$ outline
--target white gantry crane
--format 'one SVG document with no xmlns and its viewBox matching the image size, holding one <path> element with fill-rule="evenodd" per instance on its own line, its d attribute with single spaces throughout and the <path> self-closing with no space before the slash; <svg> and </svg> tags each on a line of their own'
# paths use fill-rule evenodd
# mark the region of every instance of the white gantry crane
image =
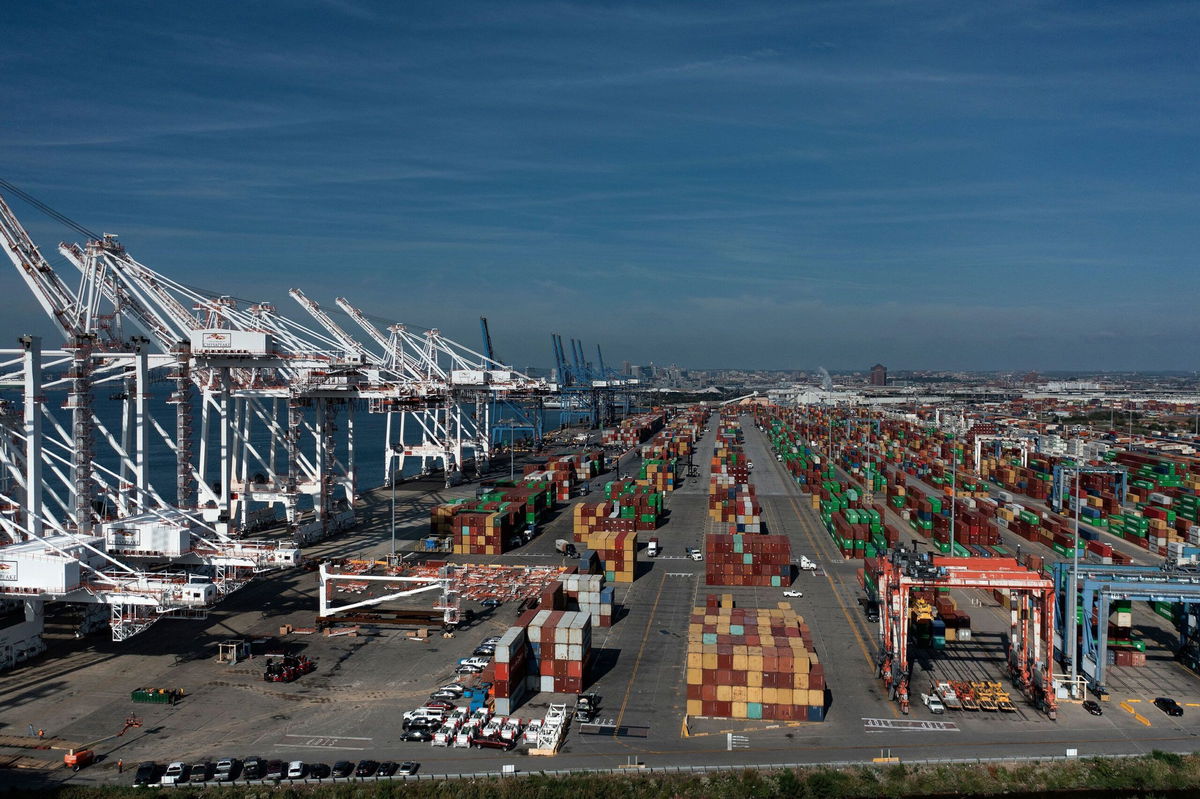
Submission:
<svg viewBox="0 0 1200 799">
<path fill-rule="evenodd" d="M 0 636 L 0 669 L 39 649 L 41 604 L 54 600 L 110 608 L 114 638 L 125 639 L 159 618 L 197 612 L 259 571 L 299 562 L 298 544 L 313 542 L 355 523 L 354 413 L 358 404 L 387 415 L 386 470 L 392 479 L 404 472 L 405 458 L 419 458 L 424 472 L 439 464 L 450 481 L 471 453 L 485 463 L 489 444 L 488 400 L 494 396 L 544 394 L 551 388 L 442 337 L 437 330 L 414 332 L 397 323 L 385 335 L 343 297 L 336 302 L 367 335 L 360 343 L 297 289 L 291 294 L 318 323 L 307 328 L 266 303 L 250 303 L 193 289 L 134 260 L 113 234 L 98 235 L 78 226 L 2 180 L 0 186 L 82 233 L 85 244 L 62 243 L 58 250 L 76 274 L 61 276 L 42 254 L 0 196 L 0 245 L 64 340 L 60 349 L 45 348 L 36 336 L 21 337 L 19 349 L 0 350 L 0 386 L 19 390 L 21 399 L 0 401 L 0 602 L 25 602 L 27 630 Z M 282 540 L 246 540 L 245 535 L 283 521 L 291 535 Z M 102 402 L 104 394 L 121 404 L 116 420 Z"/>
</svg>

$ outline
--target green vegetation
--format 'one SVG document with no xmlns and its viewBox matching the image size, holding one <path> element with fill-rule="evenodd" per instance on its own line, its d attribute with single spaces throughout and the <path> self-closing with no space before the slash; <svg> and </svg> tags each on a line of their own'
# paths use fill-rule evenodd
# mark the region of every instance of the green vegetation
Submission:
<svg viewBox="0 0 1200 799">
<path fill-rule="evenodd" d="M 1100 758 L 1045 762 L 1028 761 L 1004 764 L 884 765 L 838 769 L 822 767 L 769 772 L 750 770 L 691 775 L 630 774 L 617 776 L 584 774 L 561 777 L 528 776 L 469 780 L 441 780 L 415 783 L 369 782 L 338 785 L 306 786 L 154 789 L 69 787 L 34 790 L 9 789 L 5 797 L 53 797 L 57 799 L 186 799 L 217 796 L 232 799 L 512 799 L 610 799 L 615 796 L 642 799 L 776 799 L 958 795 L 1029 797 L 1080 791 L 1088 795 L 1139 796 L 1194 792 L 1200 787 L 1200 756 L 1157 752 L 1137 758 Z"/>
</svg>

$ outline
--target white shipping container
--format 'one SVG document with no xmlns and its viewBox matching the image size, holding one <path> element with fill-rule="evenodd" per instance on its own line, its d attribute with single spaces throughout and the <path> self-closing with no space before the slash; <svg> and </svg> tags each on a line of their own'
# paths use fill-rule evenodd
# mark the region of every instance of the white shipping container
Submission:
<svg viewBox="0 0 1200 799">
<path fill-rule="evenodd" d="M 554 676 L 540 676 L 540 683 L 539 687 L 542 692 L 552 693 L 554 690 Z"/>
<path fill-rule="evenodd" d="M 554 646 L 554 660 L 569 660 L 569 645 L 564 643 L 556 643 Z"/>
<path fill-rule="evenodd" d="M 576 644 L 569 645 L 568 660 L 578 662 L 583 661 L 583 646 Z"/>
</svg>

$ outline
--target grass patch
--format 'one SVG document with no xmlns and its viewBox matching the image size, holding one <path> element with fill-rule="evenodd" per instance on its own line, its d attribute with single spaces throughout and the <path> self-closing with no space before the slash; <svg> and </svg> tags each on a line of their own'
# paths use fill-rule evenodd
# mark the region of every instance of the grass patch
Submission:
<svg viewBox="0 0 1200 799">
<path fill-rule="evenodd" d="M 622 775 L 577 774 L 564 777 L 528 776 L 463 780 L 441 780 L 410 783 L 389 781 L 303 786 L 238 786 L 172 789 L 74 786 L 7 790 L 5 799 L 204 799 L 611 799 L 616 796 L 637 799 L 838 799 L 947 795 L 1041 795 L 1082 791 L 1105 792 L 1126 796 L 1200 791 L 1200 756 L 1157 751 L 1138 758 L 1087 758 L 1065 761 L 1032 761 L 997 764 L 866 765 L 842 768 L 817 767 L 766 771 L 747 769 L 688 775 L 646 773 Z"/>
</svg>

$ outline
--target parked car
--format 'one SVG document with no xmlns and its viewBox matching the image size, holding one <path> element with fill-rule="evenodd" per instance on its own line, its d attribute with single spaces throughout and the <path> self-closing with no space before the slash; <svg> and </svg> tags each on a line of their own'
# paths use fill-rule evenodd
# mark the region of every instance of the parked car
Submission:
<svg viewBox="0 0 1200 799">
<path fill-rule="evenodd" d="M 273 780 L 282 779 L 285 772 L 286 764 L 280 760 L 271 760 L 267 762 L 264 772 L 264 779 Z"/>
<path fill-rule="evenodd" d="M 433 733 L 431 729 L 423 728 L 411 728 L 401 733 L 399 737 L 400 741 L 414 742 L 426 742 L 431 741 L 433 737 Z"/>
<path fill-rule="evenodd" d="M 213 777 L 214 780 L 220 782 L 230 781 L 236 778 L 237 759 L 232 758 L 221 758 L 217 762 Z"/>
<path fill-rule="evenodd" d="M 207 782 L 211 776 L 212 764 L 207 762 L 201 762 L 192 764 L 188 778 L 188 782 Z"/>
<path fill-rule="evenodd" d="M 477 674 L 483 671 L 483 667 L 465 663 L 457 666 L 454 670 L 456 674 L 464 675 L 471 674 Z"/>
<path fill-rule="evenodd" d="M 354 771 L 354 764 L 349 761 L 343 761 L 336 761 L 332 768 L 332 775 L 339 778 L 348 776 Z"/>
<path fill-rule="evenodd" d="M 189 766 L 183 762 L 177 761 L 168 765 L 161 780 L 162 785 L 172 785 L 188 781 Z"/>
<path fill-rule="evenodd" d="M 424 708 L 448 712 L 455 709 L 455 705 L 449 702 L 436 700 L 425 703 Z"/>
<path fill-rule="evenodd" d="M 471 665 L 476 666 L 481 669 L 486 668 L 491 662 L 491 657 L 474 656 L 473 656 L 459 660 L 459 665 Z"/>
<path fill-rule="evenodd" d="M 389 777 L 395 774 L 398 767 L 396 763 L 391 761 L 385 761 L 380 763 L 376 771 L 375 776 L 380 777 Z"/>
<path fill-rule="evenodd" d="M 331 774 L 331 770 L 328 765 L 320 763 L 314 763 L 309 765 L 309 776 L 318 779 L 323 779 L 328 778 Z"/>
<path fill-rule="evenodd" d="M 503 604 L 501 600 L 493 598 L 487 598 L 482 600 L 480 604 L 484 607 L 491 608 L 496 608 Z"/>
<path fill-rule="evenodd" d="M 1154 699 L 1154 705 L 1169 716 L 1178 717 L 1183 715 L 1183 709 L 1174 699 L 1166 697 L 1158 697 Z"/>
<path fill-rule="evenodd" d="M 499 643 L 501 636 L 488 636 L 480 642 L 484 645 L 490 644 L 494 645 Z"/>
<path fill-rule="evenodd" d="M 478 657 L 483 657 L 490 658 L 494 656 L 495 652 L 495 645 L 480 645 L 474 649 L 472 655 Z"/>
<path fill-rule="evenodd" d="M 299 779 L 304 777 L 307 772 L 307 767 L 305 763 L 297 760 L 289 762 L 286 773 L 287 778 L 292 779 Z"/>
<path fill-rule="evenodd" d="M 403 776 L 410 776 L 415 774 L 419 768 L 419 763 L 412 761 L 406 761 L 401 763 L 399 767 L 398 773 Z"/>
<path fill-rule="evenodd" d="M 419 717 L 402 722 L 402 730 L 428 730 L 435 729 L 442 724 L 443 719 L 440 715 L 435 717 Z"/>
<path fill-rule="evenodd" d="M 136 774 L 133 781 L 133 786 L 143 786 L 148 785 L 156 780 L 158 772 L 158 764 L 154 762 L 144 762 L 139 764 Z"/>
<path fill-rule="evenodd" d="M 1092 715 L 1099 716 L 1104 713 L 1100 704 L 1094 700 L 1087 700 L 1083 702 L 1083 709 Z"/>
<path fill-rule="evenodd" d="M 443 691 L 452 692 L 460 696 L 465 692 L 465 686 L 460 683 L 449 683 L 437 689 L 439 691 Z"/>
<path fill-rule="evenodd" d="M 430 695 L 430 699 L 436 701 L 451 701 L 460 698 L 461 694 L 450 691 L 439 690 Z"/>
<path fill-rule="evenodd" d="M 358 765 L 355 771 L 355 775 L 361 777 L 373 776 L 377 770 L 379 765 L 377 761 L 367 759 L 359 761 Z"/>
<path fill-rule="evenodd" d="M 261 779 L 265 770 L 265 763 L 261 758 L 254 756 L 243 759 L 242 775 L 246 780 L 254 780 Z"/>
</svg>

